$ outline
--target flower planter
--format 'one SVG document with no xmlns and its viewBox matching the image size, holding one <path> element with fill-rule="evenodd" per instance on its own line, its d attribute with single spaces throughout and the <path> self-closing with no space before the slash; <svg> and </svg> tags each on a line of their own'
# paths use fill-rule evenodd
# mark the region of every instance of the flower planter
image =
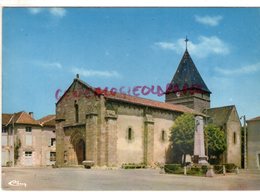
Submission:
<svg viewBox="0 0 260 192">
<path fill-rule="evenodd" d="M 83 161 L 82 163 L 85 168 L 87 169 L 91 169 L 92 166 L 94 166 L 94 161 Z"/>
</svg>

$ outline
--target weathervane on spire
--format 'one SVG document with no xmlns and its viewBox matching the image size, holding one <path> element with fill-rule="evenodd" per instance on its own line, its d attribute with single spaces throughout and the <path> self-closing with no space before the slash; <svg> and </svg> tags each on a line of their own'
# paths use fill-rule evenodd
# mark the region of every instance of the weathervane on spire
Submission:
<svg viewBox="0 0 260 192">
<path fill-rule="evenodd" d="M 186 51 L 187 49 L 187 44 L 189 40 L 187 37 L 187 35 L 185 40 L 184 40 L 186 43 Z"/>
</svg>

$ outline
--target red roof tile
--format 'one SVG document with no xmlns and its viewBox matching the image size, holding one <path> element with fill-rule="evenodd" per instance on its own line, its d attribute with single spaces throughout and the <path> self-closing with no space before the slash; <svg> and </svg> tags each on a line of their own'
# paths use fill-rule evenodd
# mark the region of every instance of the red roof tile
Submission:
<svg viewBox="0 0 260 192">
<path fill-rule="evenodd" d="M 48 115 L 38 120 L 42 126 L 55 126 L 55 121 L 56 115 Z"/>
<path fill-rule="evenodd" d="M 106 98 L 116 100 L 124 102 L 136 104 L 146 106 L 162 109 L 173 111 L 181 112 L 186 113 L 190 113 L 194 114 L 203 115 L 203 116 L 205 115 L 194 110 L 183 105 L 179 105 L 162 102 L 157 101 L 134 96 L 123 94 L 117 93 L 114 95 L 108 95 L 104 97 Z"/>
<path fill-rule="evenodd" d="M 16 115 L 20 116 L 16 119 L 15 123 L 25 124 L 40 125 L 39 123 L 40 122 L 36 120 L 27 113 L 25 112 L 21 112 Z"/>
<path fill-rule="evenodd" d="M 20 112 L 12 114 L 2 114 L 2 118 L 3 118 L 2 124 L 5 125 L 9 123 L 11 123 L 11 118 L 13 118 L 13 122 L 15 123 L 22 124 L 39 125 L 40 125 L 38 121 L 33 118 L 27 113 L 23 111 Z"/>
<path fill-rule="evenodd" d="M 260 121 L 260 116 L 253 118 L 249 120 L 246 121 Z"/>
<path fill-rule="evenodd" d="M 205 116 L 205 114 L 199 112 L 187 107 L 183 105 L 179 105 L 162 102 L 157 101 L 143 98 L 129 95 L 118 93 L 114 94 L 116 95 L 105 95 L 105 98 L 110 99 L 116 100 L 129 103 L 135 104 L 152 107 L 162 109 L 173 111 L 175 111 L 185 113 L 190 113 Z M 56 104 L 58 104 L 59 103 L 61 99 L 75 82 L 77 81 L 87 88 L 91 89 L 94 93 L 95 92 L 95 88 L 89 85 L 83 81 L 79 79 L 76 78 L 70 86 Z"/>
<path fill-rule="evenodd" d="M 10 123 L 13 116 L 13 114 L 2 114 L 2 125 L 6 125 Z"/>
</svg>

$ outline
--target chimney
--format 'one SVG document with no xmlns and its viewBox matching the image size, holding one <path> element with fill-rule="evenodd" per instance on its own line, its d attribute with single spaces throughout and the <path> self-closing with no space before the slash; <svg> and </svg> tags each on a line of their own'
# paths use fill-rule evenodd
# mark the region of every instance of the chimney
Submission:
<svg viewBox="0 0 260 192">
<path fill-rule="evenodd" d="M 29 114 L 33 119 L 33 112 L 29 112 Z"/>
<path fill-rule="evenodd" d="M 76 78 L 79 79 L 79 74 L 76 74 Z"/>
</svg>

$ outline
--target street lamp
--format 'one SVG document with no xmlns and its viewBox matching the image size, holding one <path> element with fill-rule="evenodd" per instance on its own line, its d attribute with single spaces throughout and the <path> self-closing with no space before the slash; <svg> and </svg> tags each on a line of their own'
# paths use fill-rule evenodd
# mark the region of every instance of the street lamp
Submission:
<svg viewBox="0 0 260 192">
<path fill-rule="evenodd" d="M 244 131 L 244 169 L 247 169 L 247 139 L 246 124 L 246 116 L 244 115 L 239 118 L 242 119 L 243 117 Z"/>
</svg>

